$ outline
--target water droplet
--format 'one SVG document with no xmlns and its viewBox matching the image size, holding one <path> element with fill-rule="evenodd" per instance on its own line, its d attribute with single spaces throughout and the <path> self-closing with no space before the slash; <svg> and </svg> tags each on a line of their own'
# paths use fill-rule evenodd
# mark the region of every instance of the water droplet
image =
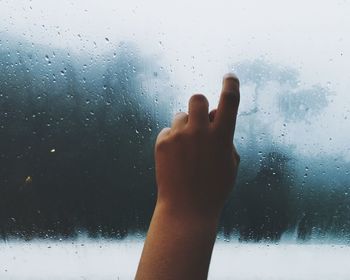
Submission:
<svg viewBox="0 0 350 280">
<path fill-rule="evenodd" d="M 32 182 L 32 177 L 31 176 L 27 176 L 25 180 L 25 184 L 26 182 L 27 184 Z"/>
</svg>

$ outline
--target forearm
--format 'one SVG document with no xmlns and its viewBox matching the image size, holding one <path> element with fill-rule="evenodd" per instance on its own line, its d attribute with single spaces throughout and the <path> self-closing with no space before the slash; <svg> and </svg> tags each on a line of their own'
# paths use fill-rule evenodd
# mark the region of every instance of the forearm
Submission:
<svg viewBox="0 0 350 280">
<path fill-rule="evenodd" d="M 194 214 L 170 207 L 164 204 L 158 203 L 155 209 L 147 236 L 136 277 L 136 279 L 206 279 L 212 251 L 216 236 L 216 231 L 219 215 L 213 215 L 210 217 L 199 214 L 201 213 Z"/>
</svg>

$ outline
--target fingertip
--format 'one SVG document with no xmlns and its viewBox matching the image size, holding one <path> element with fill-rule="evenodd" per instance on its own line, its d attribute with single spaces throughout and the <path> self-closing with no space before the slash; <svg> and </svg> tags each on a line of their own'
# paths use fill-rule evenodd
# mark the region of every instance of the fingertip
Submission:
<svg viewBox="0 0 350 280">
<path fill-rule="evenodd" d="M 203 104 L 208 107 L 209 105 L 209 103 L 206 97 L 202 94 L 197 93 L 197 94 L 192 95 L 189 101 L 189 103 L 190 105 L 196 103 Z"/>
<path fill-rule="evenodd" d="M 233 136 L 234 132 L 237 114 L 240 101 L 239 83 L 239 79 L 235 74 L 231 73 L 227 73 L 223 78 L 223 83 L 222 90 L 218 106 L 217 115 L 215 118 L 215 122 L 217 127 L 221 127 L 223 130 L 227 132 L 227 135 Z"/>
<path fill-rule="evenodd" d="M 202 94 L 193 94 L 189 101 L 189 105 L 188 122 L 190 125 L 201 126 L 206 125 L 209 121 L 208 117 L 209 103 L 206 97 Z"/>
<path fill-rule="evenodd" d="M 233 92 L 234 91 L 239 90 L 239 88 L 240 84 L 239 79 L 236 74 L 230 72 L 230 73 L 225 74 L 223 77 L 223 91 Z"/>
<path fill-rule="evenodd" d="M 223 77 L 223 80 L 228 79 L 236 79 L 239 83 L 239 79 L 238 77 L 235 73 L 231 72 L 226 73 Z"/>
<path fill-rule="evenodd" d="M 240 98 L 240 89 L 239 91 L 240 83 L 238 77 L 233 73 L 228 73 L 223 76 L 223 84 L 222 89 L 221 96 L 223 103 L 230 103 L 227 105 L 231 106 L 238 107 Z"/>
</svg>

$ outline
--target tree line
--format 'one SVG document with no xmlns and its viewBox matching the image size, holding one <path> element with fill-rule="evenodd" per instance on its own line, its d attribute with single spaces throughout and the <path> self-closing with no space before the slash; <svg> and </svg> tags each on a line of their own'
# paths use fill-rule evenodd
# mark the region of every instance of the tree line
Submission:
<svg viewBox="0 0 350 280">
<path fill-rule="evenodd" d="M 64 238 L 74 237 L 81 232 L 87 232 L 89 236 L 121 238 L 133 233 L 146 231 L 155 205 L 156 189 L 154 170 L 153 147 L 157 134 L 163 126 L 168 125 L 172 114 L 172 93 L 169 86 L 169 78 L 151 58 L 144 57 L 137 47 L 130 43 L 121 43 L 116 50 L 95 61 L 89 56 L 76 57 L 64 50 L 49 50 L 44 46 L 36 46 L 35 51 L 25 42 L 18 45 L 10 41 L 0 47 L 0 233 L 2 238 L 17 237 L 26 239 L 51 237 Z M 349 188 L 346 163 L 340 163 L 344 168 L 334 173 L 340 180 L 321 179 L 317 176 L 305 179 L 295 168 L 296 159 L 286 147 L 279 145 L 267 147 L 260 153 L 251 145 L 239 147 L 242 158 L 238 181 L 223 213 L 220 228 L 225 235 L 237 234 L 241 240 L 265 240 L 278 241 L 285 232 L 295 233 L 300 240 L 308 239 L 315 234 L 319 236 L 331 234 L 348 238 L 350 233 L 349 212 L 349 198 L 345 194 Z M 247 131 L 248 139 L 255 139 L 254 131 Z M 256 171 L 251 172 L 252 165 Z"/>
</svg>

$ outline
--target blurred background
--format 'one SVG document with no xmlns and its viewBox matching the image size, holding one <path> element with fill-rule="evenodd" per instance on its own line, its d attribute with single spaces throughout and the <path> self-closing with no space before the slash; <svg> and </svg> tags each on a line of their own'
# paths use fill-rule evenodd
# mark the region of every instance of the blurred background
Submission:
<svg viewBox="0 0 350 280">
<path fill-rule="evenodd" d="M 156 197 L 153 151 L 156 135 L 163 127 L 168 126 L 174 113 L 187 110 L 187 100 L 192 94 L 200 92 L 208 97 L 211 108 L 216 108 L 223 74 L 232 70 L 239 76 L 241 83 L 241 99 L 235 141 L 241 160 L 237 183 L 222 215 L 219 231 L 228 241 L 232 238 L 242 241 L 319 240 L 346 243 L 350 242 L 350 134 L 349 129 L 350 107 L 350 32 L 350 1 L 232 1 L 198 2 L 178 1 L 169 3 L 162 1 L 87 1 L 1 0 L 0 5 L 0 235 L 3 240 L 14 238 L 29 240 L 36 238 L 71 239 L 83 234 L 93 238 L 122 238 L 135 235 L 143 236 L 148 227 Z"/>
</svg>

